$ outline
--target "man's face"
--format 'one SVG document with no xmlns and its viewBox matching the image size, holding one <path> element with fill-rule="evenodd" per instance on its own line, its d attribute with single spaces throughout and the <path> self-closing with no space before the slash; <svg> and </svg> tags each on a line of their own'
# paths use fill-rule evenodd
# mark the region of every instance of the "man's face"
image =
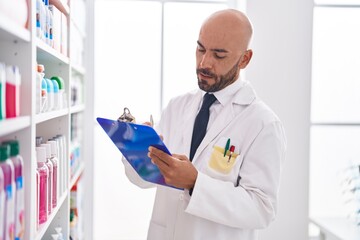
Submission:
<svg viewBox="0 0 360 240">
<path fill-rule="evenodd" d="M 202 26 L 197 43 L 196 56 L 196 73 L 197 75 L 199 88 L 207 92 L 215 92 L 223 89 L 237 80 L 239 76 L 240 69 L 245 67 L 244 62 L 247 62 L 248 57 L 248 53 L 243 43 L 245 34 L 241 31 L 234 31 L 234 25 L 229 21 L 223 21 L 225 18 L 214 18 L 209 20 Z"/>
</svg>

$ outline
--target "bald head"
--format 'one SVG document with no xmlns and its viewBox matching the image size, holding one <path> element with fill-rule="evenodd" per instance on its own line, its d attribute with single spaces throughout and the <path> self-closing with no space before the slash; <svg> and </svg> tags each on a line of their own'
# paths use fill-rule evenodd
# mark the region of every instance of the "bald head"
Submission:
<svg viewBox="0 0 360 240">
<path fill-rule="evenodd" d="M 198 85 L 203 90 L 209 92 L 214 92 L 223 89 L 239 79 L 241 69 L 245 69 L 252 57 L 252 50 L 248 49 L 251 37 L 252 37 L 252 27 L 250 22 L 246 15 L 239 11 L 231 9 L 228 9 L 216 12 L 209 17 L 203 24 L 200 30 L 199 37 L 197 43 L 198 44 L 196 52 Z"/>
<path fill-rule="evenodd" d="M 205 32 L 211 34 L 213 38 L 217 37 L 220 41 L 224 41 L 231 44 L 231 47 L 240 51 L 245 51 L 249 46 L 250 41 L 252 36 L 252 26 L 249 20 L 245 14 L 237 10 L 233 9 L 226 9 L 214 13 L 210 16 L 208 18 L 203 24 L 200 31 L 200 35 Z"/>
</svg>

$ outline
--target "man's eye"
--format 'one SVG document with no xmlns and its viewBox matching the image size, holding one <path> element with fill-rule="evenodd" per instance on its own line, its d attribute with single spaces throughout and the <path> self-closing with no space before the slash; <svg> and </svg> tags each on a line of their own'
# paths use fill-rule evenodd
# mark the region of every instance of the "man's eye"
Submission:
<svg viewBox="0 0 360 240">
<path fill-rule="evenodd" d="M 203 53 L 204 52 L 206 51 L 203 49 L 198 48 L 198 51 Z"/>
<path fill-rule="evenodd" d="M 223 59 L 227 56 L 222 56 L 217 54 L 215 54 L 215 58 L 219 59 Z"/>
</svg>

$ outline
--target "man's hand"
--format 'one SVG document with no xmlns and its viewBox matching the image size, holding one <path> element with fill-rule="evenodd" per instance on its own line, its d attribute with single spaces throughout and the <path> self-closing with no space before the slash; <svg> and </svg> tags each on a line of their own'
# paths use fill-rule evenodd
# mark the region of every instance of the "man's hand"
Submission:
<svg viewBox="0 0 360 240">
<path fill-rule="evenodd" d="M 167 184 L 179 188 L 190 189 L 194 187 L 197 176 L 198 173 L 196 169 L 193 165 L 185 155 L 174 154 L 171 156 L 158 149 L 153 147 L 149 147 L 149 151 L 148 155 L 153 163 L 158 166 Z"/>
</svg>

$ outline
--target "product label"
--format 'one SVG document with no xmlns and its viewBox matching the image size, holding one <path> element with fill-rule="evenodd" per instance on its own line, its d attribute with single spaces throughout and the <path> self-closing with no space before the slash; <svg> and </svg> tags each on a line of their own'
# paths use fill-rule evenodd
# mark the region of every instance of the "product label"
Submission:
<svg viewBox="0 0 360 240">
<path fill-rule="evenodd" d="M 6 212 L 5 231 L 6 235 L 5 236 L 5 240 L 13 240 L 15 236 L 15 231 L 14 226 L 15 228 L 14 221 L 14 201 L 13 194 L 12 185 L 8 185 L 6 188 L 6 207 L 7 205 Z"/>
<path fill-rule="evenodd" d="M 15 240 L 19 240 L 23 239 L 25 230 L 24 201 L 24 200 L 23 177 L 21 176 L 16 179 L 16 202 L 15 207 L 16 205 L 15 214 L 15 218 L 16 216 L 15 223 Z"/>
<path fill-rule="evenodd" d="M 5 210 L 5 192 L 1 190 L 0 191 L 0 217 L 3 218 L 4 218 Z M 0 224 L 0 240 L 4 239 L 2 238 L 4 234 L 4 224 Z M 3 223 L 1 220 L 0 222 Z"/>
</svg>

